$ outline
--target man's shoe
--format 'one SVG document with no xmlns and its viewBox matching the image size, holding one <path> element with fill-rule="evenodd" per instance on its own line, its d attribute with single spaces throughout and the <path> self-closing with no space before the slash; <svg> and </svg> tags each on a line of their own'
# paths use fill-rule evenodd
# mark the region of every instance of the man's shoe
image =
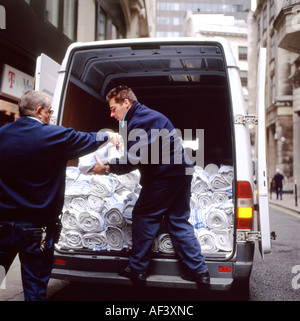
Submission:
<svg viewBox="0 0 300 321">
<path fill-rule="evenodd" d="M 124 268 L 123 268 L 117 273 L 121 276 L 123 276 L 127 278 L 131 279 L 132 283 L 134 284 L 141 285 L 145 285 L 146 281 L 146 275 L 141 273 L 134 272 L 130 267 L 129 265 Z"/>
<path fill-rule="evenodd" d="M 209 272 L 207 269 L 202 271 L 196 272 L 185 270 L 181 272 L 181 275 L 182 279 L 194 282 L 199 286 L 205 285 L 209 285 L 210 283 L 210 277 Z"/>
</svg>

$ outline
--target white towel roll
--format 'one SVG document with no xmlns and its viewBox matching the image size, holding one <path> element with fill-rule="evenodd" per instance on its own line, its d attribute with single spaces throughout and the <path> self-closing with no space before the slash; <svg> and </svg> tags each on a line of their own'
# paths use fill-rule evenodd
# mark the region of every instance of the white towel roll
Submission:
<svg viewBox="0 0 300 321">
<path fill-rule="evenodd" d="M 229 228 L 228 216 L 227 215 L 223 210 L 215 209 L 211 209 L 207 214 L 206 220 L 208 228 L 211 229 L 216 229 L 220 230 Z"/>
<path fill-rule="evenodd" d="M 224 230 L 217 230 L 216 229 L 212 230 L 212 232 L 215 236 L 216 244 L 219 249 L 223 251 L 230 251 L 233 249 L 233 245 L 232 234 L 230 229 Z"/>
<path fill-rule="evenodd" d="M 103 199 L 102 198 L 91 194 L 91 195 L 88 196 L 87 200 L 87 204 L 89 208 L 99 213 L 100 213 L 103 207 L 104 203 Z"/>
<path fill-rule="evenodd" d="M 78 227 L 77 222 L 78 224 L 78 217 L 79 213 L 77 211 L 70 209 L 71 210 L 66 210 L 62 215 L 61 221 L 62 225 L 63 228 L 67 229 L 76 230 Z"/>
<path fill-rule="evenodd" d="M 203 209 L 207 209 L 212 203 L 212 193 L 208 191 L 209 192 L 200 193 L 202 194 L 197 195 L 197 202 L 198 208 Z"/>
<path fill-rule="evenodd" d="M 219 204 L 225 203 L 228 199 L 228 193 L 223 191 L 217 191 L 219 192 L 214 192 L 212 195 L 212 203 Z"/>
<path fill-rule="evenodd" d="M 114 250 L 122 250 L 124 242 L 124 237 L 122 231 L 118 227 L 112 226 L 108 226 L 106 229 L 106 236 L 109 248 L 109 249 Z"/>
<path fill-rule="evenodd" d="M 93 176 L 92 176 L 90 181 L 91 193 L 99 197 L 103 198 L 112 196 L 115 190 L 115 184 L 113 179 L 108 176 L 95 175 Z"/>
<path fill-rule="evenodd" d="M 87 233 L 83 235 L 82 240 L 83 247 L 94 250 L 99 250 L 104 249 L 107 247 L 108 243 L 106 237 L 106 233 L 107 232 L 103 231 L 100 233 Z"/>
<path fill-rule="evenodd" d="M 105 228 L 105 221 L 103 217 L 98 213 L 90 210 L 91 211 L 87 211 L 81 212 L 78 216 L 78 227 L 85 232 L 100 232 L 104 230 Z"/>
<path fill-rule="evenodd" d="M 214 234 L 210 231 L 206 229 L 201 229 L 197 231 L 197 238 L 200 244 L 201 250 L 204 253 L 209 253 L 209 254 L 218 252 L 218 248 L 216 244 L 216 240 Z"/>
<path fill-rule="evenodd" d="M 124 204 L 122 203 L 116 203 L 110 208 L 108 210 L 104 215 L 104 219 L 105 219 L 107 225 L 112 226 L 116 226 L 122 228 L 126 225 L 126 222 L 123 216 Z"/>
<path fill-rule="evenodd" d="M 88 209 L 86 201 L 83 197 L 75 197 L 71 199 L 70 207 L 74 210 L 75 210 L 80 213 L 81 212 L 86 211 Z"/>
<path fill-rule="evenodd" d="M 63 238 L 63 244 L 61 244 L 61 245 L 73 248 L 82 248 L 82 234 L 80 231 L 76 230 L 68 230 L 62 229 L 62 233 L 63 235 L 62 240 Z"/>
<path fill-rule="evenodd" d="M 170 254 L 174 254 L 175 252 L 169 233 L 163 233 L 158 235 L 158 247 L 159 251 L 165 253 Z"/>
</svg>

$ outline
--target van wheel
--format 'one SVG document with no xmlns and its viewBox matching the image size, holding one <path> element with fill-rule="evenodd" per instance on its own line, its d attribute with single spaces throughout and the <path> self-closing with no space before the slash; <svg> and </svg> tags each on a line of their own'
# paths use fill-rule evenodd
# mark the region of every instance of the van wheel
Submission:
<svg viewBox="0 0 300 321">
<path fill-rule="evenodd" d="M 235 300 L 244 301 L 248 301 L 249 297 L 250 285 L 250 281 L 248 278 L 247 280 L 243 280 L 235 281 L 233 285 L 232 291 L 232 295 L 234 299 Z"/>
</svg>

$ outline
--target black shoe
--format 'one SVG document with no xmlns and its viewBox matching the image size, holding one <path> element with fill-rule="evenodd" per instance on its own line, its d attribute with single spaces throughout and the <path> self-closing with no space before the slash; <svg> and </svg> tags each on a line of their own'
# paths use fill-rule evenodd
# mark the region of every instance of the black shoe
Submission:
<svg viewBox="0 0 300 321">
<path fill-rule="evenodd" d="M 185 270 L 181 272 L 181 275 L 182 279 L 194 282 L 199 286 L 205 285 L 209 285 L 210 283 L 210 277 L 209 272 L 207 269 L 199 272 L 194 272 L 189 270 Z"/>
<path fill-rule="evenodd" d="M 124 268 L 123 268 L 117 273 L 121 276 L 123 276 L 127 278 L 131 279 L 132 283 L 134 284 L 141 285 L 145 285 L 146 281 L 146 275 L 141 273 L 134 272 L 130 267 L 129 265 Z"/>
</svg>

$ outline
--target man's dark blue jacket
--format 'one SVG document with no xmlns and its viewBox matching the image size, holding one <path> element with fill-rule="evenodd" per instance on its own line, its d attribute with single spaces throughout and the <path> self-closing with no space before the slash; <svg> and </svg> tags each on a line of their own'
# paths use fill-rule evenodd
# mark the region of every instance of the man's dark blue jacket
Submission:
<svg viewBox="0 0 300 321">
<path fill-rule="evenodd" d="M 141 171 L 141 183 L 158 178 L 174 176 L 181 176 L 186 175 L 186 169 L 188 168 L 191 175 L 194 167 L 184 150 L 174 127 L 170 120 L 160 112 L 149 108 L 139 102 L 135 102 L 128 111 L 125 116 L 125 120 L 127 125 L 127 131 L 122 134 L 124 141 L 127 141 L 126 148 L 126 154 L 122 158 L 110 161 L 110 167 L 112 172 L 118 174 L 122 174 L 137 168 Z"/>
<path fill-rule="evenodd" d="M 74 159 L 91 152 L 97 149 L 107 138 L 107 134 L 91 133 L 77 132 L 71 128 L 68 129 L 62 126 L 50 125 L 28 117 L 22 117 L 12 123 L 7 124 L 0 128 L 0 221 L 9 220 L 7 221 L 19 220 L 44 223 L 57 221 L 63 205 L 64 199 L 66 164 L 68 160 Z"/>
</svg>

